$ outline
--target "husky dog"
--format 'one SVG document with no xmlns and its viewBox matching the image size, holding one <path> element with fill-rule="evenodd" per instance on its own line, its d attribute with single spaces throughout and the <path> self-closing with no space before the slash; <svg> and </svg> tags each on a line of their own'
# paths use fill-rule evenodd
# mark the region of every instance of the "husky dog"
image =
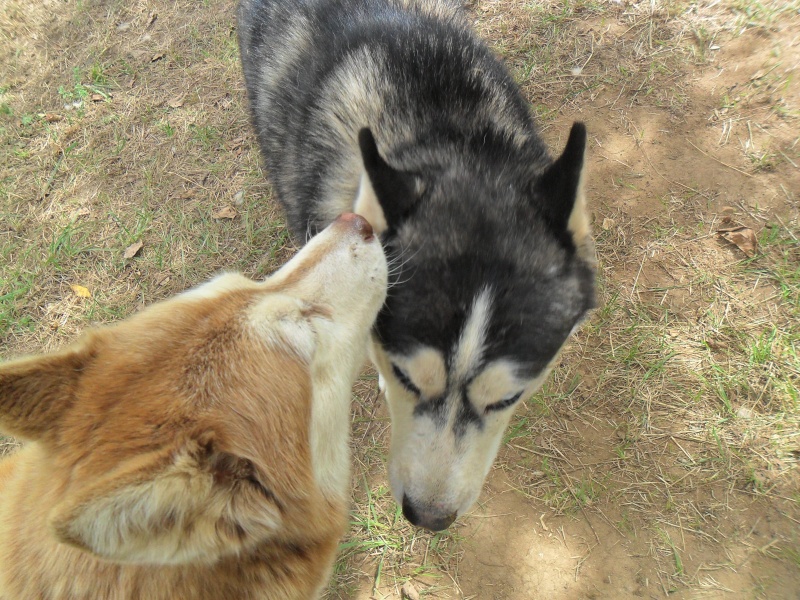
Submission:
<svg viewBox="0 0 800 600">
<path fill-rule="evenodd" d="M 443 0 L 241 0 L 238 11 L 238 35 L 252 117 L 266 166 L 295 236 L 300 238 L 326 225 L 340 212 L 352 210 L 366 217 L 379 234 L 392 268 L 389 295 L 374 328 L 371 356 L 379 371 L 391 414 L 392 432 L 389 472 L 393 492 L 409 521 L 432 530 L 443 530 L 476 501 L 515 405 L 541 387 L 564 342 L 593 305 L 594 258 L 582 186 L 586 130 L 582 123 L 574 123 L 563 153 L 554 161 L 539 136 L 525 100 L 504 66 L 470 30 L 458 7 Z"/>
<path fill-rule="evenodd" d="M 118 324 L 90 331 L 71 346 L 55 354 L 25 358 L 0 364 L 0 431 L 29 440 L 19 452 L 0 461 L 0 598 L 7 600 L 309 600 L 318 596 L 327 583 L 340 537 L 345 532 L 350 484 L 348 447 L 352 383 L 365 358 L 371 327 L 386 295 L 387 269 L 385 255 L 365 218 L 352 214 L 339 218 L 274 275 L 259 284 L 232 272 L 149 308 Z"/>
</svg>

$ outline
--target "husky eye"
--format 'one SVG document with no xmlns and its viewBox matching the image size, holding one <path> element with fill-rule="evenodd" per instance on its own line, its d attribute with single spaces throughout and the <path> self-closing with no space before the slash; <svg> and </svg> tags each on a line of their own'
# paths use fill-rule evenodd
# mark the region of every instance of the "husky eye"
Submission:
<svg viewBox="0 0 800 600">
<path fill-rule="evenodd" d="M 417 396 L 421 396 L 421 390 L 416 386 L 414 384 L 406 373 L 398 367 L 392 363 L 392 369 L 393 373 L 397 379 L 401 382 L 406 389 Z"/>
<path fill-rule="evenodd" d="M 486 406 L 484 410 L 487 414 L 489 412 L 498 411 L 506 408 L 516 403 L 520 398 L 522 394 L 522 390 L 512 396 L 507 397 L 500 401 Z"/>
</svg>

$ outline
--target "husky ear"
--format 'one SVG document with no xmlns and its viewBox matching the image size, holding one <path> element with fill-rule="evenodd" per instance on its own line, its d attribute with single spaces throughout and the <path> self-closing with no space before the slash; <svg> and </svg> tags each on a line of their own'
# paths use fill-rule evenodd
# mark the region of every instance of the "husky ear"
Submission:
<svg viewBox="0 0 800 600">
<path fill-rule="evenodd" d="M 388 228 L 396 228 L 407 214 L 418 198 L 415 176 L 392 168 L 379 153 L 375 139 L 369 128 L 364 128 L 359 131 L 358 139 L 366 175 L 362 179 L 358 197 L 354 209 L 368 220 L 376 232 L 380 233 Z"/>
<path fill-rule="evenodd" d="M 0 365 L 0 431 L 24 439 L 39 439 L 52 430 L 63 413 L 73 402 L 82 371 L 92 361 L 94 338 L 90 338 L 81 345 L 69 348 L 56 354 L 35 356 L 16 360 Z"/>
<path fill-rule="evenodd" d="M 561 231 L 569 231 L 576 246 L 583 246 L 589 235 L 589 223 L 582 186 L 583 180 L 584 157 L 587 137 L 585 125 L 579 122 L 574 122 L 566 146 L 560 157 L 549 166 L 536 184 L 537 194 L 545 199 L 547 216 L 555 228 Z"/>
<path fill-rule="evenodd" d="M 209 562 L 254 546 L 272 536 L 281 526 L 280 504 L 258 480 L 252 463 L 244 458 L 212 450 L 208 441 L 202 440 L 179 450 L 170 449 L 131 460 L 72 496 L 68 495 L 51 513 L 51 525 L 60 541 L 115 562 L 142 564 L 172 565 L 193 562 Z"/>
</svg>

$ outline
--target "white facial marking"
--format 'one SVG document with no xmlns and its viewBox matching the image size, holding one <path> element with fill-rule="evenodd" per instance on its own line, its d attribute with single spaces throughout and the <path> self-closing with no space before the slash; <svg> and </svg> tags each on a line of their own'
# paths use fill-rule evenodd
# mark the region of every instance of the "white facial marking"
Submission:
<svg viewBox="0 0 800 600">
<path fill-rule="evenodd" d="M 447 383 L 447 371 L 443 355 L 437 350 L 427 347 L 421 347 L 409 357 L 393 357 L 393 362 L 408 375 L 412 382 L 421 392 L 424 398 L 435 398 L 441 396 L 445 391 Z"/>
<path fill-rule="evenodd" d="M 491 307 L 492 301 L 490 289 L 484 288 L 476 297 L 455 349 L 452 370 L 456 379 L 462 379 L 467 377 L 480 361 L 482 357 L 487 330 L 491 316 Z"/>
</svg>

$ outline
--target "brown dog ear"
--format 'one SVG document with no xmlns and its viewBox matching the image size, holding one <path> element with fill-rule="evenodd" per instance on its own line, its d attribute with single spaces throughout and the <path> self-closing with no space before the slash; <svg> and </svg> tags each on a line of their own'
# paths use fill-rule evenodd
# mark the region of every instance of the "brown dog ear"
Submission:
<svg viewBox="0 0 800 600">
<path fill-rule="evenodd" d="M 208 443 L 201 440 L 190 443 L 182 449 L 166 448 L 146 456 L 137 456 L 74 494 L 67 493 L 64 501 L 51 512 L 51 524 L 59 540 L 108 560 L 122 563 L 170 565 L 214 561 L 223 556 L 253 547 L 274 535 L 281 525 L 281 506 L 269 491 L 261 485 L 250 460 L 227 453 L 212 451 Z"/>
<path fill-rule="evenodd" d="M 82 372 L 92 362 L 94 338 L 89 338 L 82 343 L 54 354 L 28 357 L 0 364 L 0 430 L 7 434 L 26 439 L 38 439 L 51 430 L 64 412 L 73 402 Z"/>
</svg>

